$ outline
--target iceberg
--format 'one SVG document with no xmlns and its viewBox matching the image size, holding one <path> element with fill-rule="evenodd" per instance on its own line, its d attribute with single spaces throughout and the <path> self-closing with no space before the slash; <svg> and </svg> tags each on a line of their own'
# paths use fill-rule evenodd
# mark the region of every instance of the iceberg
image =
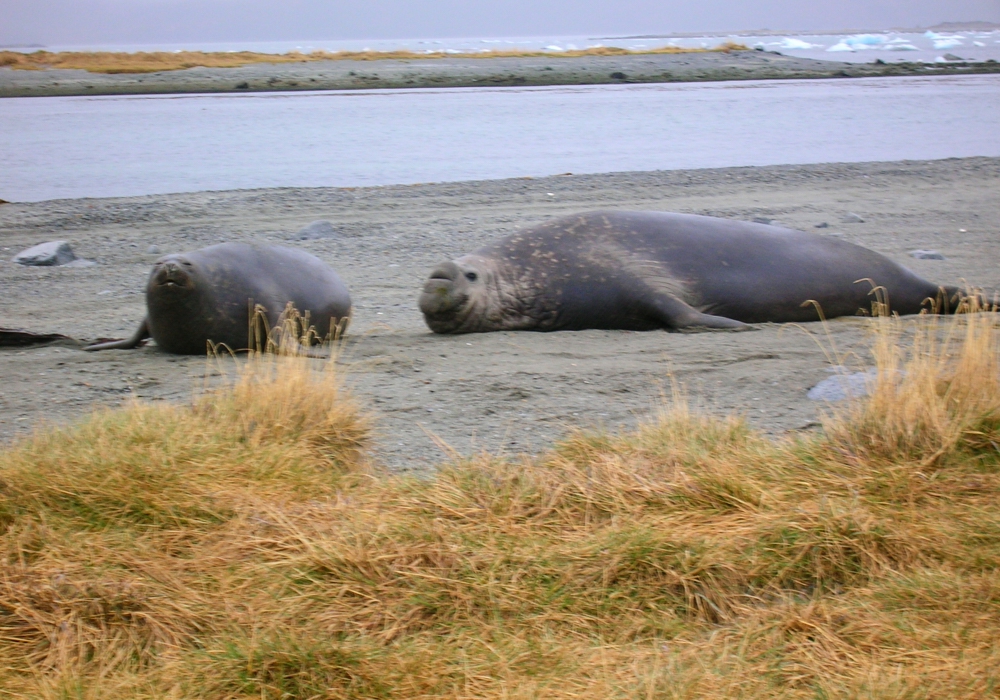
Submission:
<svg viewBox="0 0 1000 700">
<path fill-rule="evenodd" d="M 883 48 L 887 50 L 892 51 L 917 51 L 920 49 L 912 44 L 906 43 L 891 43 Z"/>
<path fill-rule="evenodd" d="M 852 51 L 874 49 L 880 49 L 884 47 L 889 40 L 885 35 L 863 34 L 844 37 L 836 44 L 827 49 L 827 51 Z"/>
<path fill-rule="evenodd" d="M 939 50 L 952 48 L 963 45 L 963 41 L 959 38 L 955 37 L 936 38 L 933 42 L 934 48 Z"/>
<path fill-rule="evenodd" d="M 864 34 L 862 35 L 856 35 L 851 37 L 847 37 L 844 41 L 850 45 L 860 49 L 879 48 L 887 42 L 887 38 L 883 35 Z"/>
<path fill-rule="evenodd" d="M 800 39 L 785 37 L 776 45 L 783 50 L 807 50 L 820 47 L 820 45 L 810 43 Z"/>
</svg>

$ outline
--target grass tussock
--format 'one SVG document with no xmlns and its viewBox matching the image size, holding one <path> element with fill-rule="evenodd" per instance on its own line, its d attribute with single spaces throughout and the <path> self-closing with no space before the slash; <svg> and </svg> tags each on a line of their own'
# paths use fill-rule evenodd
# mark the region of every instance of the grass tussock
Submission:
<svg viewBox="0 0 1000 700">
<path fill-rule="evenodd" d="M 362 460 L 368 425 L 328 371 L 316 372 L 304 358 L 257 358 L 231 387 L 184 407 L 144 406 L 101 412 L 75 428 L 43 432 L 0 453 L 0 587 L 0 687 L 26 697 L 381 698 L 980 698 L 1000 696 L 1000 353 L 994 313 L 976 312 L 949 321 L 873 319 L 878 375 L 871 398 L 830 413 L 822 435 L 776 443 L 756 434 L 741 420 L 699 416 L 679 404 L 629 435 L 572 434 L 542 457 L 504 460 L 483 456 L 447 465 L 431 480 L 372 474 Z"/>
<path fill-rule="evenodd" d="M 611 56 L 741 51 L 749 48 L 740 44 L 728 42 L 709 49 L 668 46 L 649 50 L 637 51 L 613 47 L 597 47 L 559 52 L 516 50 L 491 50 L 465 53 L 394 51 L 353 51 L 269 54 L 250 52 L 211 52 L 189 51 L 163 52 L 59 52 L 37 51 L 30 53 L 0 50 L 0 66 L 23 70 L 62 69 L 80 69 L 96 73 L 146 73 L 187 69 L 195 67 L 228 68 L 260 63 L 285 64 L 332 60 L 351 60 L 355 61 L 437 59 L 446 58 L 478 58 Z"/>
</svg>

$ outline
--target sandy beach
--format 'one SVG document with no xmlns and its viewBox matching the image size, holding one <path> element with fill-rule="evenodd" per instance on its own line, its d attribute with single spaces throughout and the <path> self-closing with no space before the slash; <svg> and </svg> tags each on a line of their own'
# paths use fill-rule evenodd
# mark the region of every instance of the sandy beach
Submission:
<svg viewBox="0 0 1000 700">
<path fill-rule="evenodd" d="M 377 458 L 396 469 L 425 469 L 447 458 L 446 444 L 459 453 L 539 451 L 573 426 L 619 428 L 656 412 L 676 381 L 697 408 L 718 413 L 739 413 L 772 435 L 813 429 L 822 404 L 807 399 L 807 390 L 829 375 L 831 347 L 864 367 L 869 321 L 855 317 L 799 327 L 763 326 L 752 332 L 683 334 L 590 331 L 547 334 L 509 332 L 448 337 L 431 335 L 416 307 L 416 296 L 433 264 L 550 217 L 599 208 L 681 211 L 740 219 L 764 218 L 826 236 L 838 236 L 881 252 L 935 282 L 1000 287 L 1000 204 L 1000 159 L 973 158 L 934 161 L 623 173 L 387 187 L 250 190 L 112 199 L 61 200 L 0 206 L 0 326 L 67 334 L 75 338 L 122 337 L 132 332 L 144 315 L 144 284 L 156 247 L 165 254 L 232 240 L 282 242 L 308 250 L 336 267 L 351 289 L 355 318 L 339 357 L 347 384 L 377 419 Z M 127 399 L 186 401 L 221 369 L 203 358 L 169 357 L 154 347 L 89 354 L 67 344 L 0 352 L 0 440 L 7 441 L 42 421 L 58 424 L 76 419 L 96 405 L 116 405 Z M 97 262 L 90 268 L 27 268 L 9 262 L 15 253 L 38 242 L 67 239 L 78 256 Z M 320 219 L 332 222 L 337 237 L 303 242 L 286 240 L 304 225 Z M 946 260 L 916 260 L 908 254 L 915 249 L 938 249 Z M 864 223 L 843 223 L 848 212 L 859 215 Z"/>
<path fill-rule="evenodd" d="M 995 61 L 938 63 L 853 63 L 796 57 L 773 52 L 748 50 L 728 52 L 565 57 L 453 58 L 398 60 L 334 60 L 305 63 L 255 64 L 237 68 L 193 68 L 152 73 L 124 74 L 91 73 L 80 69 L 18 70 L 0 67 L 0 97 L 289 91 L 306 90 L 345 90 L 387 88 L 527 86 L 679 82 L 932 75 L 956 75 L 1000 72 L 1000 64 Z"/>
</svg>

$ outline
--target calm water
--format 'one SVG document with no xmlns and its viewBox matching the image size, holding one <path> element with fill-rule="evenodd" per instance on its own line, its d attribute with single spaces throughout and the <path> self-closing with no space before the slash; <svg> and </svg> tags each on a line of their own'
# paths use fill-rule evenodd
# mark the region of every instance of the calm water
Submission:
<svg viewBox="0 0 1000 700">
<path fill-rule="evenodd" d="M 561 87 L 114 97 L 8 98 L 0 101 L 0 199 L 19 201 L 286 186 L 355 186 L 622 171 L 826 162 L 844 162 L 1000 155 L 1000 76 L 951 77 Z"/>
</svg>

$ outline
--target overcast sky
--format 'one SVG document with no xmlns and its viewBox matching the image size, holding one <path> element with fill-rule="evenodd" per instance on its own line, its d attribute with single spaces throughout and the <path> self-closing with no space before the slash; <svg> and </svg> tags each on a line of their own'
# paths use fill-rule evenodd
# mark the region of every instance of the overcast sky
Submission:
<svg viewBox="0 0 1000 700">
<path fill-rule="evenodd" d="M 1000 0 L 697 0 L 0 0 L 0 44 L 63 44 L 170 43 L 233 41 L 573 35 L 656 34 L 660 33 L 743 30 L 763 28 L 801 30 L 930 26 L 943 21 L 1000 21 Z"/>
</svg>

